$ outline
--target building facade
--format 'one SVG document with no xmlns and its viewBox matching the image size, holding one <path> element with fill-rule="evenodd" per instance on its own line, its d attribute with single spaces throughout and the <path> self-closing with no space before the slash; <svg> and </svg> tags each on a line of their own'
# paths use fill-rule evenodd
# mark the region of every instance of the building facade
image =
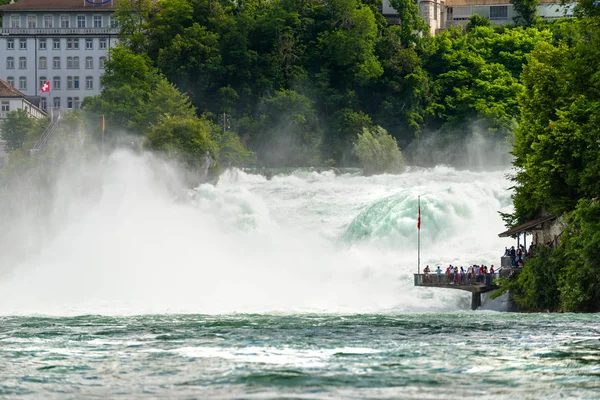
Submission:
<svg viewBox="0 0 600 400">
<path fill-rule="evenodd" d="M 454 26 L 462 26 L 466 24 L 471 16 L 475 14 L 489 19 L 493 25 L 513 24 L 515 15 L 514 8 L 509 0 L 418 0 L 420 16 L 429 24 L 431 34 L 435 34 L 441 30 Z M 545 19 L 553 19 L 567 17 L 572 17 L 575 3 L 571 2 L 562 3 L 557 0 L 541 0 L 538 9 L 538 15 Z M 400 23 L 396 12 L 390 5 L 388 0 L 383 0 L 382 13 L 390 23 Z"/>
<path fill-rule="evenodd" d="M 119 31 L 113 13 L 116 9 L 116 0 L 97 4 L 101 0 L 21 0 L 1 7 L 2 25 L 0 32 L 0 78 L 27 96 L 40 97 L 40 107 L 45 110 L 78 108 L 84 97 L 98 95 L 101 90 L 100 78 L 104 70 L 104 64 L 108 58 L 108 49 L 116 45 Z M 40 87 L 46 81 L 50 82 L 50 92 L 42 93 Z"/>
<path fill-rule="evenodd" d="M 43 110 L 39 108 L 39 104 L 36 104 L 36 100 L 40 98 L 28 98 L 27 96 L 10 85 L 4 80 L 0 79 L 0 133 L 1 133 L 4 120 L 6 119 L 8 113 L 15 110 L 22 109 L 26 111 L 31 118 L 42 118 L 47 116 L 47 113 Z M 0 139 L 0 169 L 5 164 L 7 157 L 5 150 L 6 141 Z"/>
</svg>

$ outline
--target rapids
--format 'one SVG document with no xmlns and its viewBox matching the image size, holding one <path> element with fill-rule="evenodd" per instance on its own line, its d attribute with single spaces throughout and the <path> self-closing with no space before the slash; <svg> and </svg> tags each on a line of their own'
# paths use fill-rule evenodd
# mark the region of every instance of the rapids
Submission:
<svg viewBox="0 0 600 400">
<path fill-rule="evenodd" d="M 439 265 L 498 264 L 501 253 L 511 242 L 496 236 L 505 228 L 498 212 L 512 209 L 507 170 L 479 172 L 440 166 L 431 169 L 411 168 L 401 176 L 384 175 L 368 177 L 299 170 L 292 174 L 275 176 L 270 180 L 234 169 L 224 173 L 215 185 L 205 184 L 186 192 L 178 182 L 178 170 L 150 156 L 121 151 L 112 154 L 104 168 L 67 170 L 56 184 L 58 194 L 49 214 L 36 223 L 46 227 L 22 226 L 36 249 L 12 264 L 0 266 L 0 314 L 27 314 L 72 315 L 98 313 L 106 315 L 172 313 L 320 313 L 413 312 L 469 309 L 470 296 L 462 292 L 413 288 L 412 275 L 417 270 L 417 200 L 421 195 L 421 267 Z M 85 186 L 95 190 L 73 190 L 74 175 L 80 176 L 85 171 Z M 11 259 L 11 249 L 4 249 L 3 260 Z"/>
</svg>

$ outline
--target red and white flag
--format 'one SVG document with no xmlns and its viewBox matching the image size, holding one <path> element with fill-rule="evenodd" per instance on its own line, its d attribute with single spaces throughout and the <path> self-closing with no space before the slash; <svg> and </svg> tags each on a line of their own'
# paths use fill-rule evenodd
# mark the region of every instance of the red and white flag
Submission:
<svg viewBox="0 0 600 400">
<path fill-rule="evenodd" d="M 418 230 L 420 230 L 421 224 L 421 218 L 420 205 L 419 203 L 418 210 L 418 219 L 417 226 Z"/>
<path fill-rule="evenodd" d="M 50 92 L 50 81 L 46 81 L 46 82 L 42 84 L 40 88 L 42 93 Z"/>
</svg>

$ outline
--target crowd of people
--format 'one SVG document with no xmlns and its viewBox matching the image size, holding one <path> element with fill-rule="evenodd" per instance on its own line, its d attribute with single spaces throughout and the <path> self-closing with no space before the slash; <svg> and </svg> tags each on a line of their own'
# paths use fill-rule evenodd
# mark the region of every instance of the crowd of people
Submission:
<svg viewBox="0 0 600 400">
<path fill-rule="evenodd" d="M 534 254 L 534 247 L 532 243 L 529 247 L 529 250 L 526 249 L 524 245 L 520 244 L 516 250 L 514 245 L 510 249 L 505 247 L 504 257 L 511 257 L 511 266 L 513 267 L 522 268 L 524 264 L 525 258 L 533 258 Z"/>
<path fill-rule="evenodd" d="M 436 270 L 432 271 L 428 264 L 424 270 L 423 284 L 432 283 L 462 285 L 470 285 L 477 284 L 492 285 L 497 273 L 492 264 L 489 268 L 484 265 L 473 265 L 469 267 L 460 267 L 449 265 L 444 272 L 439 265 Z"/>
</svg>

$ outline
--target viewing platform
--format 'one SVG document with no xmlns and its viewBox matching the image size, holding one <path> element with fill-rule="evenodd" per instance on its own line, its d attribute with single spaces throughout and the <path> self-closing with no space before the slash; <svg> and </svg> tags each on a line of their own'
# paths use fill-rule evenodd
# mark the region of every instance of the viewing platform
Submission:
<svg viewBox="0 0 600 400">
<path fill-rule="evenodd" d="M 424 274 L 414 274 L 414 285 L 424 287 L 446 288 L 467 291 L 472 294 L 471 309 L 474 310 L 481 306 L 481 294 L 495 290 L 500 287 L 494 282 L 500 277 L 501 273 L 491 273 L 480 275 L 476 277 L 471 276 L 470 279 L 468 274 L 459 275 L 458 279 L 455 280 L 454 274 L 438 274 L 434 273 L 427 276 Z M 503 272 L 502 276 L 506 275 Z"/>
</svg>

